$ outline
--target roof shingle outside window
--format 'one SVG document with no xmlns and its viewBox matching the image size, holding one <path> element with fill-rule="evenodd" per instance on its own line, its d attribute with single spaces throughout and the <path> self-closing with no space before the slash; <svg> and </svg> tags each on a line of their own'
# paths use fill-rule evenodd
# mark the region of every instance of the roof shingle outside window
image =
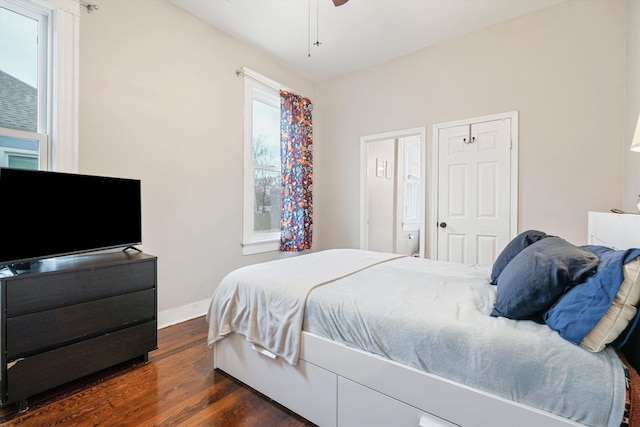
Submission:
<svg viewBox="0 0 640 427">
<path fill-rule="evenodd" d="M 0 127 L 31 132 L 37 132 L 37 89 L 0 70 Z"/>
</svg>

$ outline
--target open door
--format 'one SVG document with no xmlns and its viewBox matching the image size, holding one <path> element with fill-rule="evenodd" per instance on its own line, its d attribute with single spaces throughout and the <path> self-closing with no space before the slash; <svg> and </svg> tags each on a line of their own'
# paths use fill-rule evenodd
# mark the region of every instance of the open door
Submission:
<svg viewBox="0 0 640 427">
<path fill-rule="evenodd" d="M 375 251 L 399 253 L 411 256 L 423 256 L 424 250 L 423 228 L 424 184 L 423 161 L 424 128 L 369 136 L 361 139 L 362 170 L 361 183 L 361 248 Z"/>
</svg>

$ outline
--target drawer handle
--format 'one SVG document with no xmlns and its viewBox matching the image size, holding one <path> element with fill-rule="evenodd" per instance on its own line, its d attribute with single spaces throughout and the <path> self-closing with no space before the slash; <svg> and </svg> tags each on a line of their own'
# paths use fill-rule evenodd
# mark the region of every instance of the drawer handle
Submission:
<svg viewBox="0 0 640 427">
<path fill-rule="evenodd" d="M 263 355 L 275 360 L 277 356 L 273 353 L 268 350 L 261 347 L 255 346 L 257 345 L 252 344 L 251 349 Z"/>
<path fill-rule="evenodd" d="M 10 362 L 7 363 L 7 369 L 9 369 L 16 365 L 18 363 L 24 360 L 24 358 L 19 358 L 14 361 Z"/>
<path fill-rule="evenodd" d="M 419 423 L 419 427 L 443 427 L 451 425 L 453 425 L 444 421 L 437 421 L 434 417 L 430 417 L 425 415 L 421 415 Z"/>
</svg>

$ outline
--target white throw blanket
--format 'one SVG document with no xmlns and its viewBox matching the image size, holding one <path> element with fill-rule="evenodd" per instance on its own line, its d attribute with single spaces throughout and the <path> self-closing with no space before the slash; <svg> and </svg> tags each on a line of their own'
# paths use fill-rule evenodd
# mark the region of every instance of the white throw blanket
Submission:
<svg viewBox="0 0 640 427">
<path fill-rule="evenodd" d="M 212 345 L 233 331 L 244 335 L 249 342 L 256 344 L 283 358 L 293 366 L 297 363 L 300 352 L 300 342 L 306 298 L 311 290 L 317 286 L 342 278 L 379 263 L 402 257 L 402 255 L 345 249 L 324 251 L 244 267 L 233 271 L 224 278 L 215 290 L 207 316 L 209 324 L 208 345 Z"/>
</svg>

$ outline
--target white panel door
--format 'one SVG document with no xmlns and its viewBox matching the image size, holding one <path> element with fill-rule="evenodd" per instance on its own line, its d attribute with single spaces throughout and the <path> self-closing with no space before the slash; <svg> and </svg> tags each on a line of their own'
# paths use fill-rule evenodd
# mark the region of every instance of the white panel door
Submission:
<svg viewBox="0 0 640 427">
<path fill-rule="evenodd" d="M 510 240 L 511 192 L 511 119 L 502 119 L 440 129 L 438 136 L 438 218 L 437 237 L 438 259 L 480 265 L 492 265 L 499 252 Z"/>
</svg>

